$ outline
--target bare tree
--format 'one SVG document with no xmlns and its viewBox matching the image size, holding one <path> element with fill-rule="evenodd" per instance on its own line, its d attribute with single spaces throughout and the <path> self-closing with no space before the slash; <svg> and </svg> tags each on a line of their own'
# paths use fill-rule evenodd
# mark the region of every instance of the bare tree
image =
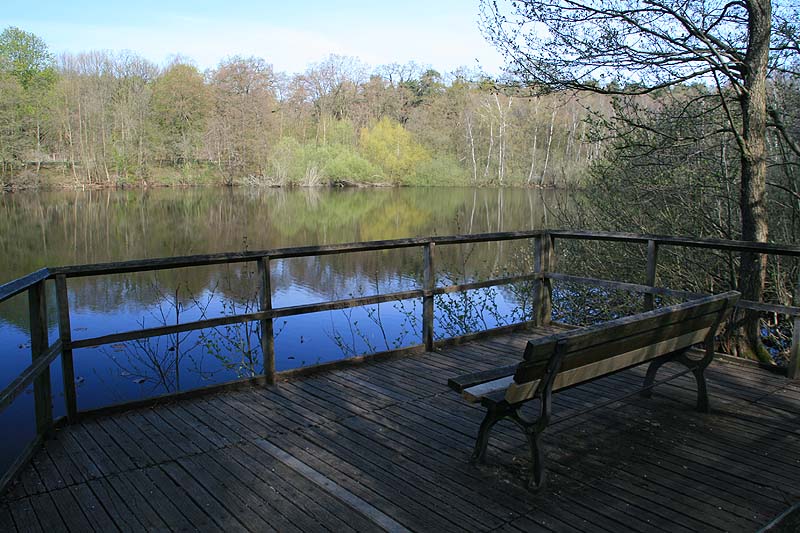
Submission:
<svg viewBox="0 0 800 533">
<path fill-rule="evenodd" d="M 366 74 L 367 70 L 365 65 L 355 58 L 332 54 L 324 61 L 311 65 L 301 79 L 306 90 L 313 100 L 318 122 L 318 142 L 324 145 L 327 141 L 327 130 L 329 122 L 335 119 L 346 118 L 350 107 L 358 94 L 358 88 L 367 78 Z"/>
<path fill-rule="evenodd" d="M 243 173 L 264 175 L 272 131 L 272 112 L 276 109 L 275 88 L 276 82 L 272 67 L 261 58 L 252 57 L 246 58 L 235 56 L 223 60 L 218 67 L 211 75 L 215 106 L 213 116 L 209 122 L 207 141 L 212 143 L 213 158 L 221 168 L 222 160 L 226 161 L 227 169 L 236 169 Z"/>
<path fill-rule="evenodd" d="M 733 135 L 739 150 L 741 167 L 740 202 L 742 239 L 763 242 L 768 238 L 766 199 L 767 152 L 766 135 L 768 114 L 767 79 L 770 73 L 790 71 L 798 51 L 796 6 L 792 1 L 774 3 L 770 0 L 712 1 L 700 0 L 527 0 L 506 2 L 482 0 L 483 26 L 486 36 L 506 55 L 513 73 L 528 81 L 540 84 L 542 90 L 586 90 L 615 95 L 641 95 L 691 82 L 714 87 L 727 116 L 727 130 Z M 767 257 L 745 253 L 741 260 L 738 284 L 746 299 L 760 301 L 764 289 Z M 765 355 L 760 339 L 758 315 L 754 312 L 746 312 L 742 348 L 752 356 L 761 357 Z"/>
</svg>

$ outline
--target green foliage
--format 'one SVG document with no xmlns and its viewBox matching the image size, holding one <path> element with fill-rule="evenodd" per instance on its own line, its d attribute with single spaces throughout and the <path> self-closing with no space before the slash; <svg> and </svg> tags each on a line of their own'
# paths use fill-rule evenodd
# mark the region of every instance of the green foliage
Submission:
<svg viewBox="0 0 800 533">
<path fill-rule="evenodd" d="M 292 137 L 282 137 L 274 148 L 270 163 L 271 170 L 276 181 L 281 184 L 289 182 L 291 176 L 295 175 L 295 161 L 296 155 L 300 149 L 300 143 Z"/>
<path fill-rule="evenodd" d="M 356 145 L 357 141 L 355 128 L 351 120 L 345 119 L 340 120 L 335 120 L 327 124 L 326 144 L 341 145 L 353 147 Z"/>
<path fill-rule="evenodd" d="M 202 76 L 194 66 L 181 63 L 174 63 L 158 79 L 154 86 L 152 101 L 153 109 L 163 140 L 163 144 L 167 150 L 167 156 L 171 156 L 178 163 L 190 160 L 196 147 L 202 138 L 210 105 L 209 95 Z"/>
<path fill-rule="evenodd" d="M 412 101 L 412 105 L 417 106 L 423 103 L 427 99 L 437 94 L 444 92 L 445 88 L 441 74 L 437 71 L 432 69 L 428 69 L 417 79 L 412 79 L 402 84 L 402 86 L 410 90 L 414 97 Z"/>
<path fill-rule="evenodd" d="M 276 181 L 281 184 L 304 185 L 314 185 L 324 183 L 375 183 L 382 181 L 381 170 L 359 155 L 354 147 L 340 144 L 319 146 L 312 142 L 303 144 L 292 138 L 287 137 L 281 139 L 276 146 L 270 163 Z"/>
<path fill-rule="evenodd" d="M 375 183 L 381 181 L 382 175 L 379 168 L 356 153 L 352 149 L 342 148 L 327 163 L 324 168 L 325 174 L 331 182 L 338 183 Z"/>
<path fill-rule="evenodd" d="M 447 154 L 438 154 L 437 156 L 428 159 L 420 163 L 406 181 L 405 184 L 410 185 L 435 186 L 450 186 L 467 183 L 469 179 L 467 171 L 463 168 L 455 158 Z"/>
<path fill-rule="evenodd" d="M 23 88 L 16 78 L 9 76 L 0 76 L 0 93 L 2 97 L 0 101 L 0 160 L 7 162 L 13 161 L 22 150 L 25 142 L 24 120 L 23 112 L 25 97 Z"/>
<path fill-rule="evenodd" d="M 361 150 L 365 157 L 383 169 L 388 178 L 395 183 L 399 183 L 403 177 L 413 174 L 419 165 L 429 160 L 430 156 L 423 146 L 416 142 L 412 137 L 411 133 L 400 124 L 388 118 L 384 117 L 371 128 L 366 128 L 361 131 L 360 142 Z"/>
<path fill-rule="evenodd" d="M 56 78 L 53 58 L 43 40 L 32 33 L 26 32 L 16 27 L 7 27 L 0 35 L 0 71 L 9 74 L 18 80 L 25 90 L 33 86 L 51 86 Z"/>
<path fill-rule="evenodd" d="M 271 165 L 276 181 L 282 185 L 319 185 L 324 179 L 323 169 L 325 165 L 327 148 L 310 143 L 302 144 L 292 137 L 284 137 L 278 143 L 275 148 L 273 157 L 271 159 Z"/>
<path fill-rule="evenodd" d="M 0 158 L 4 163 L 23 164 L 30 159 L 41 160 L 40 146 L 44 136 L 41 126 L 48 114 L 49 96 L 57 77 L 52 56 L 43 40 L 32 34 L 10 26 L 0 33 Z M 4 164 L 3 173 L 7 170 Z"/>
</svg>

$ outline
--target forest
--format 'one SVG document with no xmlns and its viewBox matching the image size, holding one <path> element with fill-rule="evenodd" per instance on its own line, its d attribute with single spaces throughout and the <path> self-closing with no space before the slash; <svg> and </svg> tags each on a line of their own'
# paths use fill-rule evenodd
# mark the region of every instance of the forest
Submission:
<svg viewBox="0 0 800 533">
<path fill-rule="evenodd" d="M 509 185 L 562 186 L 577 183 L 586 167 L 600 155 L 602 143 L 587 120 L 591 113 L 608 113 L 608 99 L 574 92 L 535 96 L 529 88 L 505 84 L 466 69 L 444 74 L 413 63 L 371 67 L 352 57 L 332 55 L 295 74 L 276 72 L 264 58 L 231 56 L 203 73 L 188 58 L 176 57 L 162 67 L 132 53 L 100 51 L 55 56 L 38 36 L 10 26 L 0 37 L 0 155 L 4 188 L 222 184 L 283 185 Z"/>
</svg>

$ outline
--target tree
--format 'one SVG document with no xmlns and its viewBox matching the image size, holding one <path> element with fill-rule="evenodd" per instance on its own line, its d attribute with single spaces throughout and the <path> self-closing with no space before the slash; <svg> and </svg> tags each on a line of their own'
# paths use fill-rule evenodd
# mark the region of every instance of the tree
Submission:
<svg viewBox="0 0 800 533">
<path fill-rule="evenodd" d="M 358 94 L 358 88 L 366 79 L 366 66 L 356 58 L 332 54 L 323 61 L 311 65 L 300 79 L 305 91 L 312 99 L 318 124 L 317 141 L 322 144 L 327 143 L 327 128 L 331 120 L 339 120 L 348 117 L 348 112 L 355 101 Z"/>
<path fill-rule="evenodd" d="M 433 69 L 427 69 L 420 75 L 418 79 L 413 78 L 405 82 L 403 85 L 410 90 L 413 96 L 412 106 L 418 106 L 427 98 L 440 93 L 444 92 L 444 85 L 441 74 L 437 71 Z"/>
<path fill-rule="evenodd" d="M 42 157 L 42 143 L 43 137 L 42 124 L 47 114 L 48 97 L 57 77 L 52 56 L 43 40 L 35 35 L 15 27 L 8 27 L 0 35 L 0 77 L 9 78 L 16 81 L 22 89 L 21 96 L 16 105 L 16 116 L 19 121 L 16 135 L 12 133 L 11 139 L 1 141 L 8 148 L 4 150 L 4 161 L 11 159 L 26 161 L 31 160 L 31 151 L 36 161 L 38 170 Z M 13 82 L 5 82 L 9 89 L 9 101 L 14 99 Z"/>
<path fill-rule="evenodd" d="M 214 90 L 215 109 L 210 122 L 209 140 L 213 146 L 212 157 L 221 166 L 224 160 L 227 164 L 228 168 L 261 175 L 265 172 L 267 157 L 268 141 L 273 133 L 272 114 L 276 110 L 275 87 L 276 82 L 272 67 L 263 59 L 254 57 L 246 58 L 235 56 L 221 62 L 219 66 L 211 75 L 211 85 Z"/>
<path fill-rule="evenodd" d="M 152 95 L 153 113 L 163 136 L 163 146 L 166 156 L 172 158 L 175 163 L 187 163 L 194 158 L 203 134 L 210 105 L 208 91 L 202 76 L 194 66 L 177 61 L 170 66 L 156 81 Z"/>
<path fill-rule="evenodd" d="M 16 27 L 7 27 L 0 35 L 0 70 L 11 75 L 19 81 L 23 88 L 27 89 L 33 85 L 41 83 L 52 84 L 56 76 L 53 57 L 48 51 L 46 43 L 40 38 L 33 34 L 22 30 Z"/>
<path fill-rule="evenodd" d="M 114 89 L 110 109 L 113 123 L 112 138 L 115 170 L 118 176 L 125 178 L 132 174 L 145 177 L 150 161 L 151 148 L 148 137 L 153 125 L 152 108 L 151 102 L 153 83 L 158 74 L 158 67 L 147 60 L 127 52 L 111 58 L 113 77 L 109 81 Z"/>
<path fill-rule="evenodd" d="M 536 115 L 539 100 L 528 99 L 518 87 L 498 89 L 497 84 L 479 71 L 440 72 L 416 63 L 384 65 L 372 71 L 355 58 L 331 55 L 297 75 L 277 74 L 263 58 L 232 56 L 203 74 L 187 59 L 177 58 L 162 68 L 130 52 L 91 51 L 59 54 L 54 62 L 41 40 L 16 28 L 4 31 L 0 56 L 0 158 L 8 187 L 35 185 L 40 180 L 24 181 L 29 161 L 51 161 L 47 177 L 65 185 L 100 184 L 104 186 L 172 182 L 177 168 L 179 180 L 206 180 L 216 175 L 226 182 L 302 182 L 371 182 L 388 176 L 401 183 L 523 183 L 547 174 L 547 184 L 586 169 L 586 158 L 581 159 L 583 108 L 568 116 L 561 94 L 543 98 L 541 108 L 554 111 Z M 378 148 L 381 134 L 394 149 Z M 188 163 L 200 165 L 204 172 L 189 172 Z M 790 130 L 795 120 L 785 113 L 782 117 Z M 558 102 L 558 112 L 547 104 Z M 416 164 L 414 154 L 425 154 Z M 376 163 L 390 169 L 382 173 Z M 53 78 L 52 87 L 42 81 Z M 272 167 L 278 176 L 269 176 Z"/>
<path fill-rule="evenodd" d="M 531 0 L 500 2 L 482 0 L 485 35 L 509 58 L 512 72 L 544 90 L 576 89 L 619 95 L 644 95 L 662 89 L 693 82 L 711 86 L 727 118 L 726 130 L 735 138 L 740 157 L 740 180 L 739 201 L 742 240 L 765 242 L 768 237 L 766 198 L 767 153 L 766 136 L 768 118 L 767 79 L 770 73 L 790 71 L 798 50 L 796 6 L 789 2 L 772 4 L 771 0 L 714 1 L 698 0 Z M 742 253 L 737 284 L 745 299 L 759 301 L 764 289 L 767 259 L 756 254 Z M 756 311 L 746 311 L 742 348 L 749 355 L 762 358 L 767 355 L 760 341 L 759 321 Z"/>
<path fill-rule="evenodd" d="M 23 150 L 25 145 L 25 133 L 23 128 L 24 120 L 22 116 L 24 97 L 24 92 L 20 84 L 15 78 L 3 75 L 0 79 L 0 93 L 2 97 L 0 101 L 0 161 L 2 161 L 2 172 L 3 178 L 9 167 Z"/>
</svg>

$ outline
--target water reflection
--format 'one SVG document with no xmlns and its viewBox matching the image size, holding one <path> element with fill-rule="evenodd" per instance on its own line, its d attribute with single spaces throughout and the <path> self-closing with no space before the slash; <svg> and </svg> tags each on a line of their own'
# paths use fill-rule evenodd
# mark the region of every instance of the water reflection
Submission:
<svg viewBox="0 0 800 533">
<path fill-rule="evenodd" d="M 101 191 L 10 194 L 0 196 L 0 281 L 4 282 L 41 267 L 192 254 L 460 233 L 474 233 L 543 228 L 553 223 L 552 207 L 568 205 L 570 198 L 563 193 L 536 190 L 411 188 L 407 189 L 161 189 L 142 191 Z M 262 373 L 258 324 L 251 323 L 79 350 L 75 354 L 79 407 L 83 409 Z M 254 263 L 68 280 L 73 339 L 254 311 L 258 290 Z M 420 342 L 421 303 L 413 299 L 356 309 L 275 320 L 277 365 L 279 370 Z M 275 307 L 406 290 L 421 286 L 422 253 L 419 248 L 273 261 L 271 275 Z M 527 286 L 521 285 L 438 298 L 436 335 L 440 337 L 516 321 L 530 314 Z M 437 247 L 436 265 L 439 285 L 530 271 L 529 241 Z M 13 364 L 2 366 L 2 383 L 8 383 L 29 361 L 26 302 L 18 297 L 0 306 L 0 337 Z M 53 327 L 55 312 L 51 300 L 50 316 Z"/>
</svg>

